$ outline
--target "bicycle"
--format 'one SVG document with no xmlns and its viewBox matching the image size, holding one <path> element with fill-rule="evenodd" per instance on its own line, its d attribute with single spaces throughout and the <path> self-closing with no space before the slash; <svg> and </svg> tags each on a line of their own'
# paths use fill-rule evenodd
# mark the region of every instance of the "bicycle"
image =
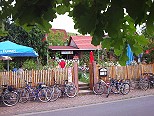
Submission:
<svg viewBox="0 0 154 116">
<path fill-rule="evenodd" d="M 114 79 L 113 78 L 109 78 L 109 82 L 105 82 L 104 80 L 99 80 L 99 83 L 98 81 L 95 85 L 94 83 L 93 90 L 93 92 L 97 95 L 101 95 L 106 92 L 106 97 L 108 97 L 111 92 L 113 93 L 112 87 L 113 89 Z"/>
<path fill-rule="evenodd" d="M 25 88 L 20 89 L 19 92 L 20 100 L 19 100 L 21 103 L 25 103 L 31 99 L 37 100 L 38 99 L 42 102 L 46 102 L 50 101 L 52 95 L 51 94 L 51 90 L 46 85 L 42 83 L 38 83 L 37 87 L 32 87 L 31 84 L 33 82 L 28 82 L 25 80 L 26 85 Z"/>
<path fill-rule="evenodd" d="M 58 85 L 56 81 L 55 80 L 54 78 L 54 85 L 53 85 L 50 87 L 49 87 L 51 91 L 52 94 L 50 95 L 52 95 L 50 101 L 56 101 L 59 97 L 61 92 L 60 91 L 62 90 L 60 90 Z"/>
<path fill-rule="evenodd" d="M 105 91 L 106 89 L 107 91 L 107 87 L 108 88 L 110 83 L 106 83 L 105 81 L 101 80 L 99 81 L 95 84 L 94 83 L 93 90 L 94 94 L 98 95 L 102 95 Z"/>
<path fill-rule="evenodd" d="M 143 72 L 142 77 L 144 80 L 144 82 L 141 89 L 146 90 L 150 88 L 154 87 L 154 74 L 152 73 L 144 73 Z"/>
<path fill-rule="evenodd" d="M 145 90 L 149 89 L 150 85 L 149 87 L 149 82 L 147 78 L 143 78 L 141 77 L 139 82 L 139 86 L 141 89 L 147 91 Z"/>
<path fill-rule="evenodd" d="M 11 86 L 6 85 L 2 85 L 0 88 L 1 91 L 0 96 L 2 97 L 2 101 L 4 105 L 9 106 L 13 106 L 17 104 L 19 100 L 19 97 L 17 93 L 15 92 L 13 87 Z"/>
<path fill-rule="evenodd" d="M 60 97 L 65 95 L 70 98 L 72 98 L 76 96 L 77 94 L 77 89 L 74 83 L 72 82 L 68 82 L 68 80 L 64 80 L 62 86 L 61 84 L 57 84 L 57 83 L 54 79 L 54 85 L 52 86 L 53 92 L 54 90 L 53 95 L 54 97 L 51 98 L 51 101 L 55 101 L 56 100 Z"/>
<path fill-rule="evenodd" d="M 112 90 L 113 90 L 113 93 L 117 94 L 118 93 L 122 93 L 124 95 L 128 94 L 130 91 L 130 87 L 129 83 L 123 80 L 124 79 L 118 80 L 115 79 L 114 82 Z"/>
<path fill-rule="evenodd" d="M 129 83 L 125 82 L 123 79 L 121 80 L 112 79 L 110 83 L 110 87 L 108 89 L 106 97 L 108 97 L 111 92 L 113 92 L 115 94 L 119 94 L 120 93 L 124 95 L 128 94 L 130 91 L 130 87 Z"/>
<path fill-rule="evenodd" d="M 125 82 L 129 83 L 131 91 L 132 90 L 133 90 L 137 88 L 139 88 L 139 80 L 135 78 L 131 78 L 133 79 L 126 79 Z"/>
<path fill-rule="evenodd" d="M 154 87 L 154 74 L 152 73 L 146 73 L 145 75 L 147 76 L 149 83 L 150 88 Z"/>
<path fill-rule="evenodd" d="M 147 77 L 149 76 L 146 76 L 144 77 L 143 73 L 140 78 L 137 78 L 129 80 L 129 82 L 131 89 L 141 89 L 146 91 L 149 87 L 150 89 L 149 81 Z"/>
</svg>

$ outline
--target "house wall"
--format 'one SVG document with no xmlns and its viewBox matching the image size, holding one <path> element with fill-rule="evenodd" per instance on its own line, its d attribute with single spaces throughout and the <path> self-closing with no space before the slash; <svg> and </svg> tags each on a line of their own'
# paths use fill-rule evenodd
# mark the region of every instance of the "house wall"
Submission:
<svg viewBox="0 0 154 116">
<path fill-rule="evenodd" d="M 70 46 L 74 46 L 72 47 L 78 48 L 74 41 L 72 39 L 69 45 Z"/>
</svg>

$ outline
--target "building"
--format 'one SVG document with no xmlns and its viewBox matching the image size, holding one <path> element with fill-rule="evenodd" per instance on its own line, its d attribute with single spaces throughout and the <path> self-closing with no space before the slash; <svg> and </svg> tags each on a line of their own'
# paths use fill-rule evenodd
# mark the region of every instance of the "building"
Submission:
<svg viewBox="0 0 154 116">
<path fill-rule="evenodd" d="M 51 56 L 54 57 L 54 54 L 56 58 L 56 54 L 60 55 L 63 57 L 61 58 L 68 59 L 76 59 L 82 57 L 83 52 L 88 51 L 86 52 L 94 51 L 102 48 L 101 47 L 100 45 L 98 46 L 94 46 L 92 43 L 91 45 L 92 37 L 90 36 L 77 35 L 75 36 L 70 36 L 70 38 L 67 46 L 49 46 L 49 52 L 52 53 Z"/>
</svg>

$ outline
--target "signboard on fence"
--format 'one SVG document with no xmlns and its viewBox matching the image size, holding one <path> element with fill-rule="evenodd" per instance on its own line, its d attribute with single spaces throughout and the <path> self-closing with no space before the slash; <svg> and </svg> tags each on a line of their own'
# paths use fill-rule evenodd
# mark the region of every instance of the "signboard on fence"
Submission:
<svg viewBox="0 0 154 116">
<path fill-rule="evenodd" d="M 106 68 L 103 68 L 99 69 L 99 76 L 103 76 L 103 77 L 107 76 L 107 69 Z"/>
<path fill-rule="evenodd" d="M 72 82 L 72 68 L 70 66 L 68 69 L 68 82 Z"/>
</svg>

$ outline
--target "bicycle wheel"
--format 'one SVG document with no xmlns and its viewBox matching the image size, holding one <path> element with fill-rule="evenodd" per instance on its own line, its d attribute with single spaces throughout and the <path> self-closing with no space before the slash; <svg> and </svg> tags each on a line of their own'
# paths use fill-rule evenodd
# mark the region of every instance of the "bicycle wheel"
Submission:
<svg viewBox="0 0 154 116">
<path fill-rule="evenodd" d="M 51 90 L 51 97 L 50 101 L 56 101 L 61 95 L 61 90 L 58 88 L 60 87 L 54 86 L 50 88 Z"/>
<path fill-rule="evenodd" d="M 135 80 L 130 80 L 130 86 L 131 90 L 133 90 L 137 88 L 137 81 Z"/>
<path fill-rule="evenodd" d="M 107 92 L 106 97 L 109 97 L 109 95 L 112 91 L 112 87 L 114 86 L 110 85 L 109 85 L 107 89 Z"/>
<path fill-rule="evenodd" d="M 77 89 L 75 85 L 73 84 L 75 83 L 68 83 L 65 88 L 65 92 L 67 96 L 67 97 L 72 98 L 76 96 L 77 94 Z"/>
<path fill-rule="evenodd" d="M 142 79 L 139 81 L 139 85 L 141 89 L 146 91 L 149 87 L 149 81 L 145 79 Z"/>
<path fill-rule="evenodd" d="M 113 92 L 115 94 L 119 94 L 119 85 L 112 85 L 111 88 L 111 92 Z"/>
<path fill-rule="evenodd" d="M 17 93 L 15 92 L 7 92 L 3 94 L 2 97 L 3 104 L 7 106 L 13 106 L 17 104 L 19 100 L 19 97 Z"/>
<path fill-rule="evenodd" d="M 98 95 L 102 95 L 103 94 L 105 90 L 104 85 L 98 82 L 99 83 L 97 83 L 93 86 L 93 90 L 94 94 Z"/>
<path fill-rule="evenodd" d="M 48 88 L 41 88 L 38 93 L 38 97 L 41 102 L 47 102 L 51 100 L 52 95 L 51 94 L 51 90 Z"/>
<path fill-rule="evenodd" d="M 22 103 L 26 103 L 29 99 L 29 94 L 28 90 L 27 90 L 23 88 L 24 89 L 20 89 L 19 92 L 19 102 Z"/>
<path fill-rule="evenodd" d="M 124 95 L 128 94 L 130 91 L 130 85 L 127 83 L 123 83 L 121 87 L 121 93 Z"/>
</svg>

